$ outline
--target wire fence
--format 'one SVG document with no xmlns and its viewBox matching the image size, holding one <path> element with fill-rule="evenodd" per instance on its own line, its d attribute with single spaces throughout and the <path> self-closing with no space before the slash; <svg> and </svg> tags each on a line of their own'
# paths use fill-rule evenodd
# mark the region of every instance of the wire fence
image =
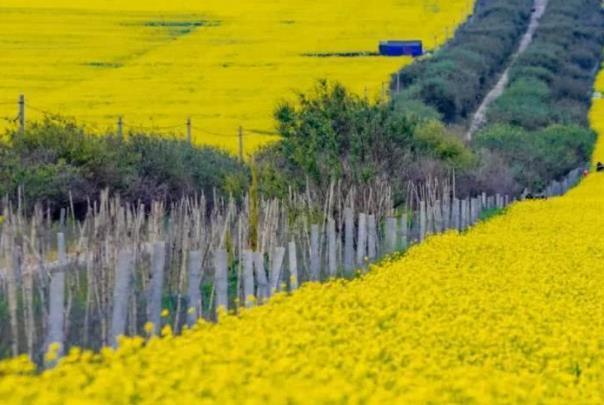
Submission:
<svg viewBox="0 0 604 405">
<path fill-rule="evenodd" d="M 124 136 L 124 131 L 131 133 L 142 132 L 153 134 L 161 133 L 174 135 L 177 132 L 182 132 L 189 143 L 192 143 L 192 136 L 194 131 L 197 136 L 207 135 L 218 138 L 235 140 L 239 138 L 239 157 L 243 160 L 244 148 L 244 138 L 255 137 L 279 136 L 279 133 L 275 131 L 255 129 L 250 129 L 240 126 L 230 133 L 215 130 L 202 127 L 197 124 L 193 125 L 191 117 L 186 118 L 183 122 L 166 125 L 147 125 L 134 123 L 130 124 L 124 120 L 124 116 L 116 114 L 116 118 L 115 133 L 120 137 Z M 21 95 L 17 100 L 0 102 L 0 106 L 15 106 L 16 110 L 16 116 L 6 115 L 0 115 L 0 121 L 4 121 L 13 126 L 18 126 L 19 132 L 23 133 L 28 122 L 29 114 L 32 111 L 42 115 L 44 119 L 56 120 L 65 119 L 64 115 L 52 111 L 52 109 L 32 104 L 26 101 L 25 95 Z"/>
</svg>

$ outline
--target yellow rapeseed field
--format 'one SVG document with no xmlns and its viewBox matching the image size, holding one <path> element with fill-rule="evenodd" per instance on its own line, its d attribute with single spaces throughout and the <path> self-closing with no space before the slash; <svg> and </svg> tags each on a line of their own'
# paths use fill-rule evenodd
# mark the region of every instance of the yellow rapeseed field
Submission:
<svg viewBox="0 0 604 405">
<path fill-rule="evenodd" d="M 29 104 L 28 119 L 39 119 L 43 111 L 71 116 L 100 130 L 115 128 L 118 115 L 123 115 L 125 124 L 131 128 L 154 128 L 161 131 L 184 134 L 187 116 L 193 120 L 193 140 L 237 150 L 237 127 L 245 127 L 246 151 L 275 138 L 267 135 L 274 132 L 273 111 L 281 100 L 291 98 L 296 91 L 308 91 L 317 79 L 338 80 L 360 94 L 367 89 L 369 97 L 377 96 L 393 72 L 409 62 L 410 58 L 360 57 L 318 57 L 310 55 L 376 51 L 381 39 L 422 39 L 428 49 L 443 42 L 467 16 L 473 4 L 472 0 L 374 0 L 308 0 L 304 1 L 268 0 L 213 0 L 195 1 L 173 0 L 91 0 L 84 2 L 69 0 L 3 0 L 0 5 L 0 117 L 11 119 L 16 116 L 16 103 L 19 93 L 25 93 Z M 6 119 L 0 122 L 0 129 L 8 124 Z"/>
<path fill-rule="evenodd" d="M 478 226 L 465 234 L 451 233 L 432 237 L 400 258 L 392 258 L 354 281 L 337 280 L 324 284 L 307 284 L 291 297 L 278 296 L 265 306 L 244 312 L 240 317 L 224 316 L 218 325 L 201 323 L 180 337 L 172 337 L 166 328 L 163 338 L 123 340 L 121 350 L 91 354 L 73 350 L 57 367 L 38 376 L 25 358 L 0 363 L 0 397 L 3 402 L 52 404 L 85 402 L 108 403 L 398 403 L 530 403 L 601 404 L 604 398 L 604 173 L 593 173 L 566 196 L 549 200 L 517 203 L 504 214 Z M 594 160 L 604 160 L 603 102 L 596 102 L 591 119 L 601 136 Z"/>
</svg>

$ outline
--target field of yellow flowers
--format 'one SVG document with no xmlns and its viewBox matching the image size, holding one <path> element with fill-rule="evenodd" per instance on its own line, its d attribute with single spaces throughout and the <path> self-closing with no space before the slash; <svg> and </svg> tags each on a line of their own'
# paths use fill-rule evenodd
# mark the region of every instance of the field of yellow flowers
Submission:
<svg viewBox="0 0 604 405">
<path fill-rule="evenodd" d="M 409 1 L 381 0 L 370 2 L 359 0 L 258 1 L 224 0 L 187 1 L 181 0 L 94 0 L 83 2 L 68 0 L 47 1 L 39 0 L 3 0 L 0 5 L 0 106 L 1 128 L 15 117 L 18 94 L 24 93 L 29 104 L 28 119 L 39 119 L 44 111 L 73 117 L 100 130 L 115 128 L 118 116 L 123 114 L 125 124 L 131 128 L 148 128 L 184 134 L 187 116 L 193 120 L 193 137 L 196 142 L 217 145 L 237 150 L 237 130 L 240 125 L 246 129 L 246 150 L 252 150 L 272 137 L 265 135 L 274 131 L 273 112 L 279 102 L 299 91 L 306 91 L 320 78 L 340 81 L 359 93 L 366 90 L 371 98 L 380 93 L 383 82 L 388 82 L 390 74 L 411 60 L 407 58 L 315 56 L 360 52 L 375 52 L 380 39 L 422 39 L 429 49 L 445 41 L 471 10 L 472 0 L 445 0 Z"/>
<path fill-rule="evenodd" d="M 354 281 L 337 280 L 324 284 L 307 284 L 291 297 L 277 297 L 265 306 L 244 312 L 240 317 L 226 316 L 216 325 L 201 323 L 180 337 L 171 337 L 169 329 L 164 329 L 165 338 L 123 340 L 121 350 L 91 354 L 73 350 L 56 368 L 37 376 L 25 358 L 0 363 L 0 399 L 10 403 L 75 403 L 79 401 L 105 403 L 191 403 L 195 402 L 242 403 L 393 403 L 397 401 L 445 403 L 604 403 L 604 173 L 593 173 L 566 196 L 549 200 L 517 203 L 505 213 L 463 234 L 453 233 L 432 237 L 400 258 L 392 258 Z M 591 119 L 602 137 L 593 160 L 604 160 L 603 102 L 596 102 Z"/>
</svg>

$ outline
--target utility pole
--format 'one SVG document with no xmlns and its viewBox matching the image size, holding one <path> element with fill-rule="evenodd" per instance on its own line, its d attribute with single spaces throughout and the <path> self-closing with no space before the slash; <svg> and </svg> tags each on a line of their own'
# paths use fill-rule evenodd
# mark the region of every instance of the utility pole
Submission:
<svg viewBox="0 0 604 405">
<path fill-rule="evenodd" d="M 189 116 L 187 119 L 186 126 L 187 141 L 190 145 L 192 142 L 192 126 L 191 119 Z"/>
<path fill-rule="evenodd" d="M 242 163 L 243 163 L 243 150 L 244 146 L 243 141 L 243 129 L 240 125 L 238 134 L 239 140 L 239 158 Z"/>
<path fill-rule="evenodd" d="M 22 93 L 19 98 L 18 104 L 19 108 L 18 120 L 19 124 L 19 130 L 21 134 L 24 134 L 25 130 L 25 97 Z"/>
</svg>

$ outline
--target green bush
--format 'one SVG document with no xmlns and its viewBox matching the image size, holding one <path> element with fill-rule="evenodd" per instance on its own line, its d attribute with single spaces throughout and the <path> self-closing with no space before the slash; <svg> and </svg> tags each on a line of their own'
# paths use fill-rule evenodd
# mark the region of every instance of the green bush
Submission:
<svg viewBox="0 0 604 405">
<path fill-rule="evenodd" d="M 436 110 L 446 123 L 456 123 L 465 120 L 476 108 L 517 46 L 517 42 L 526 29 L 532 1 L 528 0 L 495 0 L 488 3 L 479 2 L 473 18 L 458 29 L 455 36 L 446 46 L 431 57 L 415 63 L 399 72 L 397 80 L 396 74 L 392 86 L 399 80 L 405 90 L 394 97 L 405 99 L 404 103 L 413 98 Z"/>
<path fill-rule="evenodd" d="M 257 156 L 257 168 L 262 191 L 270 195 L 281 195 L 286 194 L 289 186 L 301 188 L 309 182 L 324 191 L 332 180 L 341 180 L 344 188 L 370 181 L 378 177 L 385 177 L 402 192 L 407 180 L 419 174 L 427 177 L 426 166 L 443 174 L 454 168 L 464 168 L 472 162 L 471 152 L 466 149 L 462 142 L 450 135 L 440 123 L 423 115 L 402 111 L 403 105 L 394 102 L 373 104 L 366 99 L 350 93 L 339 84 L 329 85 L 322 81 L 310 96 L 300 95 L 297 104 L 284 104 L 276 111 L 282 141 L 263 149 Z M 424 105 L 424 113 L 428 110 Z"/>
<path fill-rule="evenodd" d="M 241 194 L 248 186 L 248 170 L 227 153 L 211 148 L 196 148 L 181 140 L 149 134 L 130 134 L 123 140 L 111 135 L 92 135 L 73 122 L 54 117 L 29 125 L 25 133 L 10 131 L 5 142 L 0 144 L 0 195 L 15 196 L 18 187 L 23 187 L 26 202 L 42 202 L 53 208 L 63 207 L 69 202 L 70 194 L 76 207 L 85 207 L 89 199 L 97 198 L 100 192 L 106 188 L 121 195 L 127 201 L 140 201 L 148 204 L 152 200 L 172 200 L 182 196 L 204 193 L 210 197 L 215 189 L 219 193 Z"/>
<path fill-rule="evenodd" d="M 593 150 L 596 135 L 593 131 L 577 126 L 554 125 L 543 130 L 533 132 L 527 131 L 521 128 L 504 125 L 495 125 L 477 134 L 474 144 L 477 149 L 485 149 L 495 153 L 502 158 L 511 169 L 516 182 L 523 187 L 539 191 L 546 187 L 553 180 L 559 180 L 570 171 L 578 167 L 589 159 Z"/>
</svg>

